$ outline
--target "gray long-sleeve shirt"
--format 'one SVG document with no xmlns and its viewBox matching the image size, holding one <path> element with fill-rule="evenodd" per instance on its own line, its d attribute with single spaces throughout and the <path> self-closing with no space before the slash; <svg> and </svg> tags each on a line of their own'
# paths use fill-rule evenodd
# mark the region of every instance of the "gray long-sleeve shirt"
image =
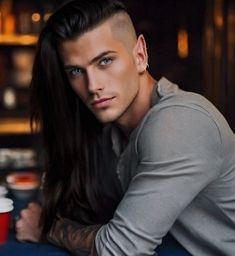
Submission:
<svg viewBox="0 0 235 256">
<path fill-rule="evenodd" d="M 100 229 L 96 237 L 96 247 L 98 255 L 106 256 L 113 255 L 144 256 L 153 255 L 154 251 L 168 231 L 193 255 L 202 256 L 234 255 L 235 251 L 235 137 L 224 118 L 213 105 L 200 95 L 183 91 L 163 77 L 158 83 L 158 87 L 153 96 L 151 108 L 138 126 L 132 133 L 128 144 L 123 153 L 121 149 L 122 142 L 115 128 L 111 126 L 111 137 L 113 148 L 118 160 L 116 170 L 121 183 L 124 195 L 111 221 Z M 110 163 L 110 147 L 106 152 L 106 157 Z"/>
</svg>

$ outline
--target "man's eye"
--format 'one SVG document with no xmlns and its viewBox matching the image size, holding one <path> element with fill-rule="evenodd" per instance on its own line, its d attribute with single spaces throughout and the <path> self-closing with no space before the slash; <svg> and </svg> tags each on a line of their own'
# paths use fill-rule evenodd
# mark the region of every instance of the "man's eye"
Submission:
<svg viewBox="0 0 235 256">
<path fill-rule="evenodd" d="M 68 72 L 71 77 L 75 77 L 79 76 L 84 72 L 79 68 L 74 68 L 70 70 L 68 71 L 70 72 Z"/>
<path fill-rule="evenodd" d="M 100 62 L 101 67 L 102 66 L 105 66 L 111 64 L 112 63 L 112 59 L 110 58 L 103 58 Z"/>
</svg>

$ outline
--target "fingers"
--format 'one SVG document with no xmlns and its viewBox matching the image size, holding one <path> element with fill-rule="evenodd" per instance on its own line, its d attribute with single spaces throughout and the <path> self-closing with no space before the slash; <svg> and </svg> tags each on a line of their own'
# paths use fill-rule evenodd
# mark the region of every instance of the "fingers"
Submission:
<svg viewBox="0 0 235 256">
<path fill-rule="evenodd" d="M 33 211 L 36 212 L 40 212 L 41 213 L 42 208 L 41 207 L 38 203 L 32 202 L 30 202 L 27 207 L 28 208 Z"/>
<path fill-rule="evenodd" d="M 40 217 L 42 210 L 41 206 L 37 203 L 32 202 L 30 203 L 29 203 L 27 207 L 21 210 L 19 216 L 20 214 L 20 218 L 27 218 L 25 219 L 33 217 L 35 218 L 36 217 Z"/>
<path fill-rule="evenodd" d="M 21 210 L 19 219 L 17 220 L 15 224 L 16 234 L 16 238 L 21 241 L 25 241 L 25 240 L 33 242 L 38 242 L 40 238 L 41 233 L 41 229 L 39 226 L 39 222 L 42 209 L 41 208 L 39 204 L 35 203 L 30 203 L 26 209 Z"/>
<path fill-rule="evenodd" d="M 24 208 L 26 209 L 21 210 L 19 215 L 21 219 L 22 218 L 27 219 L 32 215 L 32 211 L 28 208 Z"/>
<path fill-rule="evenodd" d="M 38 223 L 35 223 L 35 225 L 33 225 L 24 219 L 22 218 L 18 220 L 15 225 L 16 233 L 16 239 L 20 241 L 24 241 L 39 242 L 40 240 L 41 233 L 41 229 L 39 228 Z"/>
<path fill-rule="evenodd" d="M 16 232 L 16 239 L 20 241 L 30 241 L 35 242 L 37 241 L 33 238 L 36 236 L 32 235 L 31 234 L 30 230 L 27 226 L 27 224 L 24 219 L 20 219 L 16 222 L 15 226 Z"/>
</svg>

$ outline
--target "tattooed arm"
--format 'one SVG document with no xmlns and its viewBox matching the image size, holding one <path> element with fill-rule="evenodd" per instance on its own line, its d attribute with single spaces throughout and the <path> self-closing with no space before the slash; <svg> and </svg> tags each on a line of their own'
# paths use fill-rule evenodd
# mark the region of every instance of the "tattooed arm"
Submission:
<svg viewBox="0 0 235 256">
<path fill-rule="evenodd" d="M 93 225 L 89 226 L 81 225 L 75 222 L 65 218 L 58 218 L 53 225 L 48 235 L 48 241 L 58 246 L 65 248 L 75 255 L 83 255 L 96 256 L 95 242 L 95 238 L 96 234 L 101 226 L 102 225 Z"/>
</svg>

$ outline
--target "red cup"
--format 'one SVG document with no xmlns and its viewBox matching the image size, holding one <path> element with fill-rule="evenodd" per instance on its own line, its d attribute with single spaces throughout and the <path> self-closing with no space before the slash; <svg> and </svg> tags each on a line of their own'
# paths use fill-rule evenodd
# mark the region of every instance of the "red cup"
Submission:
<svg viewBox="0 0 235 256">
<path fill-rule="evenodd" d="M 10 222 L 10 218 L 11 214 L 10 214 L 13 209 L 13 202 L 11 199 L 5 198 L 0 198 L 0 244 L 2 244 L 6 242 L 7 240 L 9 228 Z"/>
</svg>

